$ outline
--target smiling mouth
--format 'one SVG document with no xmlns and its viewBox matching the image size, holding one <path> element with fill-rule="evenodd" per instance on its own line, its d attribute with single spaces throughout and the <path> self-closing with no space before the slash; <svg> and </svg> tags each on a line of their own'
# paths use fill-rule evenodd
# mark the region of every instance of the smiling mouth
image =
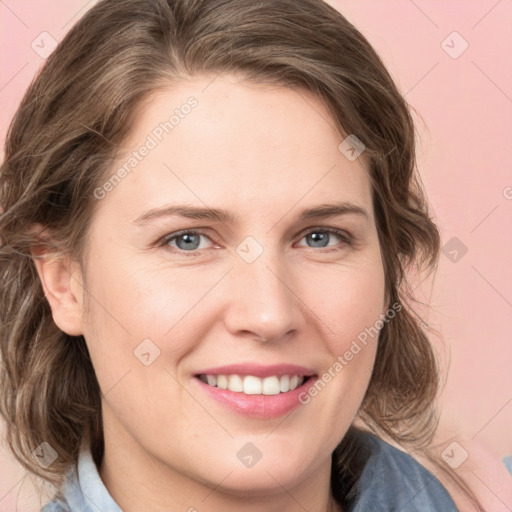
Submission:
<svg viewBox="0 0 512 512">
<path fill-rule="evenodd" d="M 293 375 L 271 376 L 261 378 L 250 375 L 243 376 L 235 374 L 231 375 L 225 375 L 221 374 L 215 375 L 200 374 L 195 376 L 204 383 L 212 387 L 226 390 L 247 395 L 277 395 L 286 393 L 294 390 L 303 385 L 303 384 L 312 377 Z"/>
</svg>

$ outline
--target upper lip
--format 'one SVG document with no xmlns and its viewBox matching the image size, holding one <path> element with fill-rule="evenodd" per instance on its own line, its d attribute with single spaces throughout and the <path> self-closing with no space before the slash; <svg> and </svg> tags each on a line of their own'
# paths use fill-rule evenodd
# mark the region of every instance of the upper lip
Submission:
<svg viewBox="0 0 512 512">
<path fill-rule="evenodd" d="M 245 376 L 249 375 L 262 378 L 272 376 L 296 375 L 300 377 L 307 377 L 315 375 L 315 371 L 311 369 L 293 364 L 258 365 L 253 363 L 241 363 L 237 364 L 233 364 L 215 367 L 202 370 L 195 373 L 197 375 L 241 375 Z"/>
</svg>

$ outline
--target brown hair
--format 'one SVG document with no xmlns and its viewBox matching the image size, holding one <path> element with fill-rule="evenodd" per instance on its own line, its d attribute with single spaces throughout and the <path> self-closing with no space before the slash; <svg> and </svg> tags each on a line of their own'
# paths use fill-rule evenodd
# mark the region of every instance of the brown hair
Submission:
<svg viewBox="0 0 512 512">
<path fill-rule="evenodd" d="M 436 401 L 439 385 L 439 372 L 435 354 L 412 308 L 413 299 L 407 287 L 406 272 L 412 268 L 435 270 L 440 246 L 439 232 L 432 221 L 416 170 L 415 130 L 409 108 L 380 59 L 361 33 L 332 7 L 320 0 L 103 0 L 91 9 L 68 33 L 28 89 L 9 129 L 0 176 L 0 281 L 3 292 L 0 299 L 0 411 L 7 422 L 7 443 L 22 466 L 58 487 L 69 464 L 77 460 L 82 438 L 90 439 L 95 462 L 101 461 L 103 446 L 100 390 L 83 336 L 67 336 L 55 326 L 31 257 L 31 248 L 42 243 L 32 227 L 39 224 L 51 231 L 54 250 L 82 258 L 94 203 L 94 190 L 109 173 L 121 143 L 127 138 L 136 112 L 151 94 L 180 80 L 204 74 L 237 73 L 252 81 L 311 91 L 325 102 L 342 137 L 353 133 L 364 144 L 384 265 L 388 304 L 399 303 L 404 307 L 380 332 L 374 372 L 358 415 L 367 429 L 412 451 L 417 450 L 450 475 L 483 510 L 463 480 L 428 451 L 438 423 Z M 361 470 L 359 445 L 352 426 L 334 453 L 348 486 L 346 495 L 337 497 L 348 504 Z M 47 442 L 58 452 L 58 459 L 45 470 L 34 461 L 31 452 L 42 442 Z"/>
</svg>

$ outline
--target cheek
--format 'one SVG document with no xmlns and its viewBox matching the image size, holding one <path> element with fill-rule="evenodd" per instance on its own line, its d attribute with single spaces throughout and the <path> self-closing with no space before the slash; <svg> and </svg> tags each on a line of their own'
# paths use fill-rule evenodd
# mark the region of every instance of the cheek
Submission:
<svg viewBox="0 0 512 512">
<path fill-rule="evenodd" d="M 334 274 L 326 275 L 324 279 L 316 282 L 318 286 L 315 291 L 310 291 L 307 299 L 322 320 L 330 342 L 330 353 L 341 354 L 350 348 L 352 341 L 364 339 L 366 333 L 370 329 L 376 339 L 374 327 L 380 325 L 379 320 L 385 312 L 385 286 L 384 271 L 378 260 L 373 258 L 357 268 L 343 268 Z M 323 288 L 324 292 L 320 294 L 318 290 Z"/>
<path fill-rule="evenodd" d="M 87 285 L 90 313 L 85 323 L 84 334 L 91 348 L 91 358 L 95 356 L 101 365 L 106 359 L 115 360 L 120 367 L 132 366 L 135 360 L 135 368 L 139 364 L 133 354 L 143 342 L 152 347 L 148 339 L 165 354 L 167 361 L 177 360 L 192 347 L 201 326 L 209 324 L 214 313 L 211 303 L 202 300 L 215 285 L 223 275 L 224 270 L 181 268 L 149 268 L 136 258 L 113 257 L 106 253 L 96 256 L 89 267 Z M 201 314 L 199 321 L 198 310 Z"/>
<path fill-rule="evenodd" d="M 311 309 L 318 313 L 317 324 L 322 326 L 324 344 L 322 348 L 327 351 L 323 367 L 315 384 L 299 398 L 308 409 L 310 416 L 324 419 L 315 427 L 318 436 L 329 449 L 333 449 L 347 430 L 356 415 L 367 389 L 373 371 L 378 344 L 380 321 L 384 312 L 384 272 L 377 259 L 371 258 L 351 268 L 345 266 L 329 276 L 323 276 L 317 283 L 324 286 L 326 292 L 322 294 L 311 292 L 306 300 L 311 304 Z"/>
</svg>

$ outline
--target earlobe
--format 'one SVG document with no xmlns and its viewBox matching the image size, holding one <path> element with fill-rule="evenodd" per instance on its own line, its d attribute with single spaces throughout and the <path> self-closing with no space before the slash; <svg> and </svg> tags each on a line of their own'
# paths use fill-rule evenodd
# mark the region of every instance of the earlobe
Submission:
<svg viewBox="0 0 512 512">
<path fill-rule="evenodd" d="M 54 321 L 61 330 L 70 335 L 74 336 L 83 335 L 83 304 L 81 292 L 82 288 L 81 283 L 82 277 L 78 263 L 72 261 L 69 256 L 56 256 L 40 248 L 33 248 L 32 257 L 40 279 L 44 293 L 50 305 Z"/>
</svg>

